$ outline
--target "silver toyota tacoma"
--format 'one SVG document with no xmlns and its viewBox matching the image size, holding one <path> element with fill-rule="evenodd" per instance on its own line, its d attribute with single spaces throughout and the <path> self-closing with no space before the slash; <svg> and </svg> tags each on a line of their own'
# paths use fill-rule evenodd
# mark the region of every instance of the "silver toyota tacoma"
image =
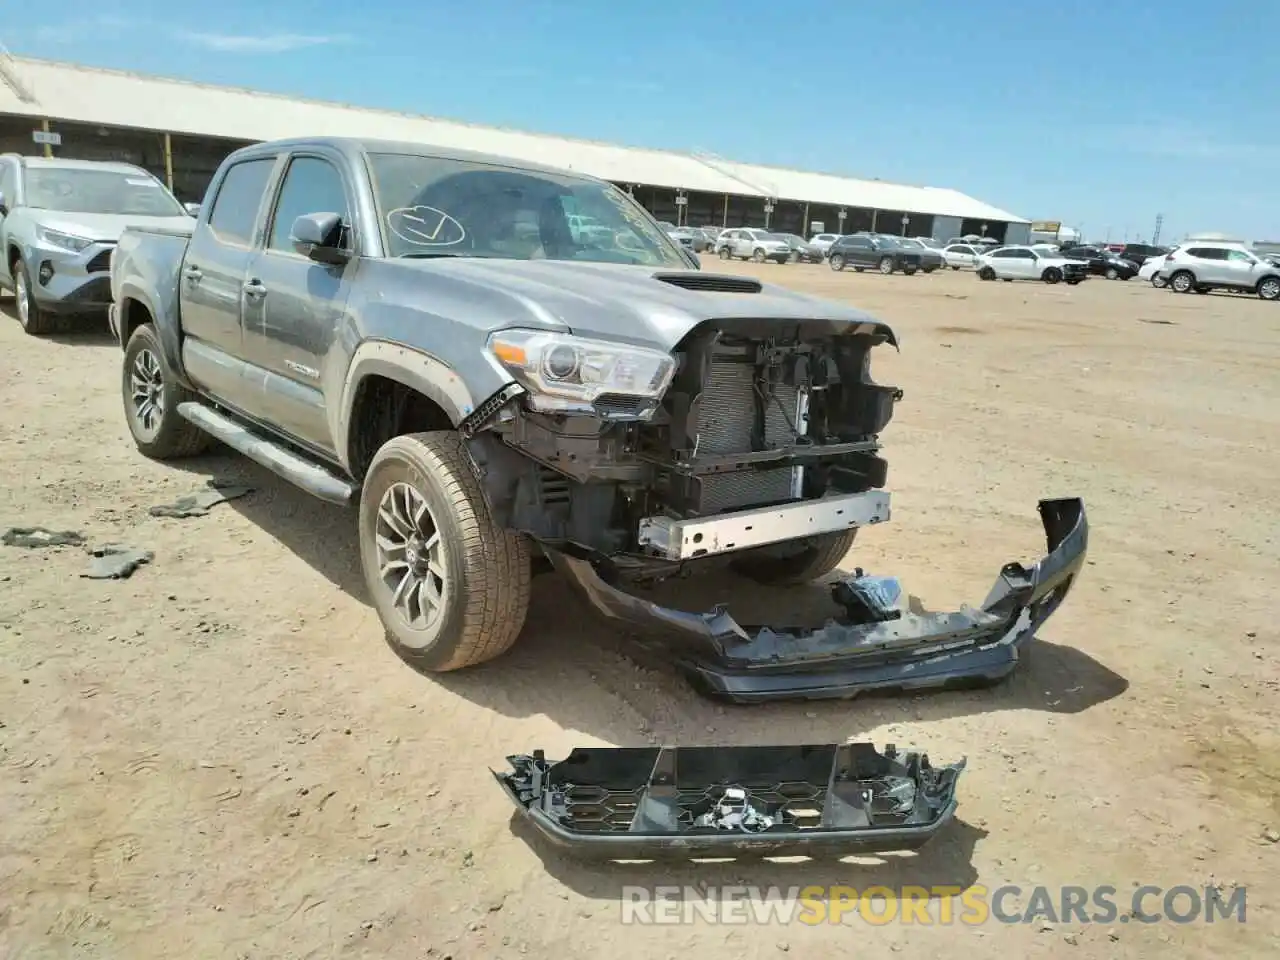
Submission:
<svg viewBox="0 0 1280 960">
<path fill-rule="evenodd" d="M 522 630 L 535 568 L 564 573 L 596 612 L 625 623 L 648 652 L 677 665 L 706 690 L 737 700 L 851 695 L 867 687 L 945 685 L 958 679 L 998 679 L 1017 662 L 1018 648 L 1064 595 L 1083 561 L 1087 528 L 1080 500 L 1041 502 L 1050 553 L 1032 568 L 1008 563 L 983 607 L 925 616 L 905 610 L 895 581 L 859 575 L 839 582 L 835 597 L 848 613 L 817 630 L 739 627 L 722 609 L 699 615 L 664 609 L 637 595 L 647 583 L 727 563 L 758 582 L 799 583 L 828 575 L 846 557 L 859 527 L 890 519 L 880 439 L 902 391 L 873 381 L 872 351 L 897 342 L 891 328 L 859 310 L 741 277 L 701 273 L 642 206 L 610 183 L 517 161 L 400 143 L 324 138 L 259 144 L 232 153 L 214 176 L 193 231 L 128 228 L 111 264 L 112 322 L 123 349 L 122 391 L 127 423 L 141 452 L 159 460 L 195 454 L 215 437 L 321 499 L 358 506 L 359 544 L 368 593 L 396 653 L 419 669 L 444 672 L 489 660 L 510 648 Z"/>
<path fill-rule="evenodd" d="M 86 314 L 105 312 L 110 302 L 109 266 L 112 252 L 123 230 L 130 225 L 189 228 L 195 223 L 191 215 L 155 176 L 134 165 L 1 154 L 0 159 L 0 268 L 0 287 L 14 291 L 19 322 L 29 334 L 38 335 L 64 329 Z"/>
</svg>

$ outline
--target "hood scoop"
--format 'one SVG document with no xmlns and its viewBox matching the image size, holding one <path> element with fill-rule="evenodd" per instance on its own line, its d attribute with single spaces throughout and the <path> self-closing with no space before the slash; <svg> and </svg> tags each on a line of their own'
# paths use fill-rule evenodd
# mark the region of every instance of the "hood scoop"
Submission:
<svg viewBox="0 0 1280 960">
<path fill-rule="evenodd" d="M 759 281 L 730 275 L 720 275 L 689 272 L 691 273 L 662 273 L 654 274 L 654 279 L 692 291 L 756 294 L 762 293 L 763 287 Z"/>
</svg>

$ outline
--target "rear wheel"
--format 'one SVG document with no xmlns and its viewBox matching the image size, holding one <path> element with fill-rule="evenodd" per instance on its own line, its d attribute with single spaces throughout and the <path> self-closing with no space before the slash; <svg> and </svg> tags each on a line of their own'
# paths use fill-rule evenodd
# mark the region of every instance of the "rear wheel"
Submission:
<svg viewBox="0 0 1280 960">
<path fill-rule="evenodd" d="M 165 362 L 163 349 L 154 327 L 148 323 L 135 328 L 126 346 L 122 368 L 122 391 L 127 423 L 136 445 L 145 456 L 161 461 L 197 455 L 210 445 L 210 437 L 177 413 L 179 403 L 199 399 L 177 381 Z"/>
<path fill-rule="evenodd" d="M 1158 289 L 1163 289 L 1168 285 L 1168 281 L 1163 276 L 1156 275 L 1151 278 L 1151 285 Z"/>
<path fill-rule="evenodd" d="M 1106 278 L 1110 280 L 1115 280 L 1119 277 L 1119 273 L 1115 267 L 1108 267 L 1105 274 Z"/>
<path fill-rule="evenodd" d="M 852 548 L 857 532 L 855 528 L 847 530 L 751 550 L 733 562 L 732 568 L 738 573 L 764 585 L 792 585 L 805 583 L 822 578 L 835 569 Z"/>
<path fill-rule="evenodd" d="M 731 254 L 729 248 L 726 246 L 722 246 L 719 250 L 719 258 L 723 261 L 727 261 L 731 259 Z"/>
<path fill-rule="evenodd" d="M 1177 293 L 1183 294 L 1192 292 L 1195 287 L 1195 279 L 1193 274 L 1188 271 L 1178 271 L 1169 278 L 1169 285 L 1170 289 Z"/>
<path fill-rule="evenodd" d="M 452 432 L 434 432 L 394 437 L 375 454 L 362 486 L 359 525 L 361 561 L 371 598 L 386 631 L 386 640 L 399 657 L 420 671 L 445 672 L 481 663 L 504 653 L 515 642 L 523 626 L 529 600 L 531 568 L 528 541 L 523 536 L 494 524 L 459 435 Z"/>
<path fill-rule="evenodd" d="M 956 265 L 952 265 L 951 268 L 954 271 L 958 271 L 961 269 L 960 266 Z"/>
<path fill-rule="evenodd" d="M 839 254 L 830 255 L 829 261 L 829 265 L 832 270 L 839 271 L 843 271 L 845 267 L 845 258 Z"/>
</svg>

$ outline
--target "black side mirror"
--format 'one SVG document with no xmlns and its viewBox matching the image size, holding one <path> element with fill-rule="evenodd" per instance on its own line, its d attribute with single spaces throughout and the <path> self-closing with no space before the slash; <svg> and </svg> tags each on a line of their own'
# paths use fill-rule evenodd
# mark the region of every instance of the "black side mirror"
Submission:
<svg viewBox="0 0 1280 960">
<path fill-rule="evenodd" d="M 338 265 L 348 262 L 351 252 L 341 247 L 343 222 L 338 213 L 313 213 L 297 217 L 291 228 L 290 240 L 296 251 L 314 261 L 332 265 Z"/>
</svg>

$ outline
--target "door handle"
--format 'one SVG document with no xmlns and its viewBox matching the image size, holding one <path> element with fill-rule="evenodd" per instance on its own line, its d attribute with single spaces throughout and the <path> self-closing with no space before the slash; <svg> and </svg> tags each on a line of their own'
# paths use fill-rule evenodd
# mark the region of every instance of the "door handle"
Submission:
<svg viewBox="0 0 1280 960">
<path fill-rule="evenodd" d="M 245 282 L 242 286 L 243 291 L 245 295 L 251 298 L 256 299 L 263 297 L 267 294 L 267 288 L 261 281 L 255 278 Z"/>
<path fill-rule="evenodd" d="M 194 265 L 188 265 L 183 272 L 184 278 L 192 282 L 198 282 L 202 277 L 202 272 L 198 266 Z"/>
</svg>

